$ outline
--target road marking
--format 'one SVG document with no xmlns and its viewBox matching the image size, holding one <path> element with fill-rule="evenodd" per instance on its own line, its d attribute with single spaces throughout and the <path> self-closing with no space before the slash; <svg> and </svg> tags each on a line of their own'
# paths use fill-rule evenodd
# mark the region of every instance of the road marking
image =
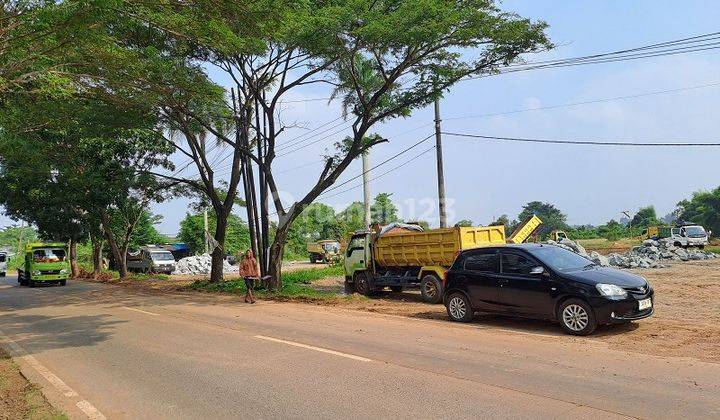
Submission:
<svg viewBox="0 0 720 420">
<path fill-rule="evenodd" d="M 68 398 L 78 398 L 79 394 L 70 387 L 56 375 L 47 368 L 15 342 L 7 335 L 0 330 L 0 339 L 6 343 L 14 357 L 21 359 L 42 376 L 55 388 Z M 92 404 L 83 398 L 75 404 L 90 420 L 106 420 L 106 417 Z"/>
<path fill-rule="evenodd" d="M 158 316 L 161 314 L 145 311 L 140 309 L 129 307 L 122 306 L 124 307 L 122 308 L 129 310 L 137 312 L 154 316 Z"/>
<path fill-rule="evenodd" d="M 296 342 L 279 339 L 272 337 L 257 335 L 253 337 L 255 338 L 285 344 L 293 346 L 312 350 L 320 352 L 334 355 L 351 359 L 358 361 L 367 362 L 371 362 L 371 359 L 351 354 L 336 351 L 324 348 L 309 345 Z"/>
</svg>

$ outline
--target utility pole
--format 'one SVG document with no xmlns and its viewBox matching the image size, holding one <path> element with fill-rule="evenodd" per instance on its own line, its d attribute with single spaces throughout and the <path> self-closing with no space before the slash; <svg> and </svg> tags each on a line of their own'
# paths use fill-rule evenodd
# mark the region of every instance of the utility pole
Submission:
<svg viewBox="0 0 720 420">
<path fill-rule="evenodd" d="M 370 167 L 369 150 L 365 150 L 362 154 L 363 182 L 364 206 L 364 222 L 365 228 L 369 228 L 371 221 L 371 211 L 370 184 L 369 173 Z"/>
<path fill-rule="evenodd" d="M 435 121 L 436 152 L 437 160 L 437 169 L 438 189 L 439 207 L 440 227 L 443 228 L 447 227 L 444 178 L 442 149 L 441 134 L 441 123 L 440 114 L 439 99 L 436 98 L 434 103 Z"/>
</svg>

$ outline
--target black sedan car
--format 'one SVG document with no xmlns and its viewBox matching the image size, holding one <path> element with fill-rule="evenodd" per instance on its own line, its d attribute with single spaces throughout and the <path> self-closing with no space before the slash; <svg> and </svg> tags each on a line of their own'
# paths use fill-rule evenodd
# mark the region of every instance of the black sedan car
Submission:
<svg viewBox="0 0 720 420">
<path fill-rule="evenodd" d="M 449 317 L 454 321 L 467 322 L 471 321 L 476 311 L 505 313 L 524 317 L 557 320 L 566 332 L 577 335 L 589 335 L 601 324 L 630 322 L 651 316 L 653 312 L 653 290 L 643 277 L 615 269 L 600 266 L 577 254 L 554 245 L 538 244 L 522 244 L 481 248 L 461 251 L 446 275 L 444 301 Z"/>
</svg>

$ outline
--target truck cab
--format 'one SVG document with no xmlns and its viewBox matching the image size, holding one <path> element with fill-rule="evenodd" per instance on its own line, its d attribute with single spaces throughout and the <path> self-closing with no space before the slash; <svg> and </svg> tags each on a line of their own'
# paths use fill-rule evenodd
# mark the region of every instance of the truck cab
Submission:
<svg viewBox="0 0 720 420">
<path fill-rule="evenodd" d="M 351 282 L 357 272 L 368 270 L 371 266 L 371 262 L 369 245 L 370 241 L 370 232 L 363 232 L 361 233 L 357 233 L 351 237 L 345 252 L 344 267 L 346 278 Z"/>
<path fill-rule="evenodd" d="M 146 273 L 164 273 L 168 274 L 174 271 L 176 262 L 171 252 L 159 246 L 149 246 L 141 248 L 138 252 L 132 253 L 128 253 L 127 258 L 127 265 L 129 270 Z"/>
<path fill-rule="evenodd" d="M 26 245 L 23 265 L 18 268 L 18 282 L 22 285 L 33 287 L 41 283 L 55 283 L 65 286 L 70 273 L 69 263 L 67 260 L 67 245 L 64 243 L 31 243 Z"/>
<path fill-rule="evenodd" d="M 4 277 L 6 276 L 7 268 L 7 262 L 8 256 L 6 252 L 0 251 L 0 277 Z"/>
<path fill-rule="evenodd" d="M 315 242 L 310 242 L 306 244 L 307 249 L 310 262 L 314 264 L 315 262 L 319 261 L 327 263 L 338 261 L 340 257 L 340 253 L 341 245 L 339 241 L 335 240 L 322 240 Z"/>
</svg>

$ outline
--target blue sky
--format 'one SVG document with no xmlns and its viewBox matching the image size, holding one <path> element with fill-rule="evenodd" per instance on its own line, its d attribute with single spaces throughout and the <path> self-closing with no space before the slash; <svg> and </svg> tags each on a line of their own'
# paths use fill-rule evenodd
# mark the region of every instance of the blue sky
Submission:
<svg viewBox="0 0 720 420">
<path fill-rule="evenodd" d="M 477 118 L 451 119 L 462 116 L 497 113 L 720 83 L 720 51 L 714 50 L 691 54 L 643 60 L 516 73 L 464 82 L 454 87 L 441 103 L 444 130 L 502 136 L 623 141 L 692 141 L 707 142 L 720 140 L 718 110 L 719 86 L 584 105 Z M 677 202 L 698 190 L 718 187 L 720 180 L 714 175 L 720 156 L 720 149 L 637 149 L 506 143 L 445 137 L 443 144 L 447 195 L 450 201 L 450 222 L 465 218 L 484 225 L 503 213 L 515 218 L 523 204 L 536 199 L 553 203 L 566 213 L 571 224 L 598 224 L 621 217 L 621 212 L 653 204 L 661 216 L 672 210 Z M 672 2 L 668 1 L 504 1 L 500 7 L 531 18 L 545 20 L 550 26 L 548 33 L 559 48 L 552 52 L 532 59 L 571 57 L 611 51 L 719 31 L 720 3 L 701 1 Z M 437 226 L 437 210 L 434 202 L 437 192 L 434 156 L 432 151 L 372 183 L 372 193 L 390 192 L 406 219 L 422 218 Z M 391 121 L 375 129 L 391 141 L 372 149 L 371 161 L 378 163 L 432 133 L 432 125 L 401 136 L 397 135 L 432 122 L 432 109 L 417 110 L 410 118 Z M 339 116 L 338 105 L 315 101 L 288 104 L 282 118 L 312 129 Z M 304 194 L 320 172 L 320 163 L 278 175 L 278 184 L 288 197 Z M 318 160 L 327 147 L 340 138 L 340 134 L 275 161 L 278 171 Z M 187 209 L 187 200 L 179 199 L 152 206 L 164 219 L 159 228 L 163 233 L 176 233 Z M 363 197 L 361 187 L 321 201 L 340 208 Z M 375 172 L 379 174 L 413 157 L 432 145 L 431 140 Z M 297 93 L 295 99 L 328 97 L 328 89 L 313 88 Z M 341 177 L 341 182 L 360 173 L 359 161 Z M 288 131 L 285 142 L 305 132 L 300 128 Z M 0 226 L 14 223 L 0 215 Z"/>
</svg>

